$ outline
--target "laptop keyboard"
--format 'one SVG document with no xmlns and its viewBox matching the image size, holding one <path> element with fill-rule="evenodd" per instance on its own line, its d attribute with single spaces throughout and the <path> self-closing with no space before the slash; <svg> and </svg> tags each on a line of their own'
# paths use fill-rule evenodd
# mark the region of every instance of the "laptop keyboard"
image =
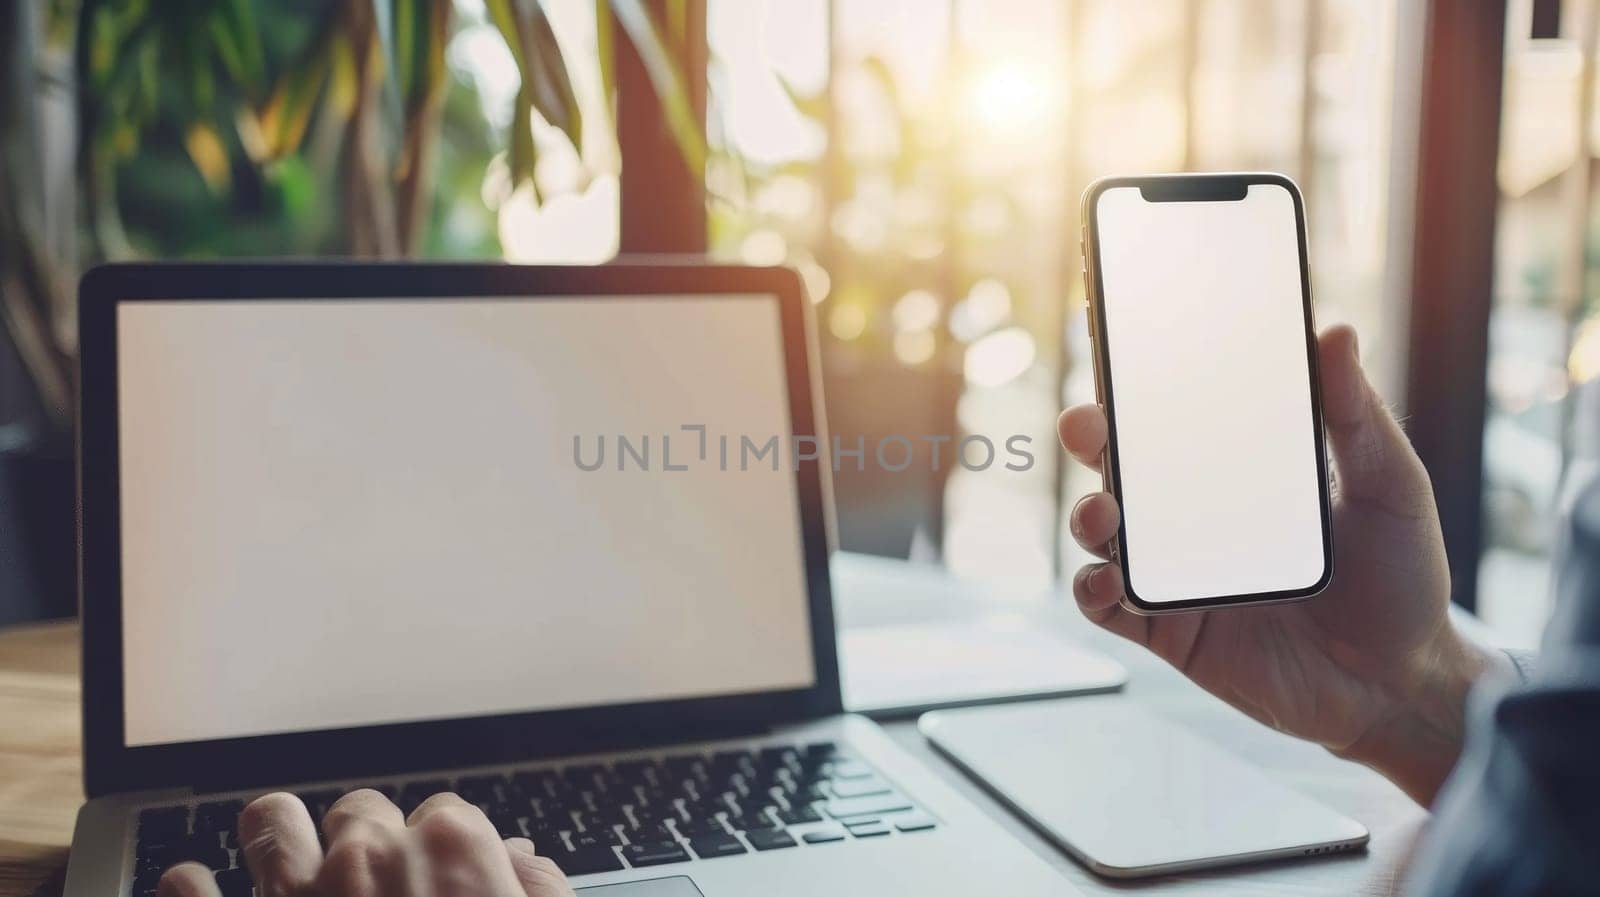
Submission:
<svg viewBox="0 0 1600 897">
<path fill-rule="evenodd" d="M 503 837 L 526 837 L 570 875 L 661 865 L 932 830 L 937 823 L 859 758 L 831 742 L 767 747 L 530 769 L 503 774 L 477 774 L 297 791 L 320 830 L 323 815 L 344 792 L 368 786 L 385 794 L 408 814 L 435 792 L 454 791 L 483 810 Z M 153 895 L 161 873 L 172 864 L 193 859 L 213 869 L 224 897 L 251 897 L 252 885 L 237 838 L 237 817 L 246 802 L 236 799 L 145 809 L 139 815 L 132 897 Z"/>
</svg>

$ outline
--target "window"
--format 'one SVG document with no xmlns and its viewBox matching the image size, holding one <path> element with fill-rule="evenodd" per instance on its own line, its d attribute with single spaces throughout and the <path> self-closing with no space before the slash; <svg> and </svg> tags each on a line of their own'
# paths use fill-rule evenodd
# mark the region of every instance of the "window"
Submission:
<svg viewBox="0 0 1600 897">
<path fill-rule="evenodd" d="M 1573 487 L 1594 474 L 1600 459 L 1600 329 L 1590 262 L 1597 250 L 1590 227 L 1594 215 L 1592 161 L 1596 119 L 1593 90 L 1597 19 L 1591 4 L 1536 4 L 1528 0 L 1509 3 L 1498 180 L 1500 193 L 1487 370 L 1488 403 L 1484 431 L 1484 550 L 1480 561 L 1478 609 L 1484 619 L 1519 645 L 1535 645 L 1551 610 L 1549 561 L 1557 533 L 1552 523 L 1564 511 Z M 1553 33 L 1535 33 L 1535 5 L 1569 14 L 1556 16 Z"/>
<path fill-rule="evenodd" d="M 1059 470 L 1053 420 L 1061 406 L 1093 397 L 1078 248 L 1078 195 L 1096 176 L 1157 171 L 1271 169 L 1292 173 L 1306 191 L 1319 318 L 1352 321 L 1362 330 L 1364 352 L 1386 392 L 1397 390 L 1386 308 L 1380 299 L 1385 257 L 1394 9 L 1382 0 L 1184 0 L 1131 4 L 1114 0 L 708 0 L 712 156 L 707 168 L 712 251 L 727 258 L 796 265 L 804 275 L 821 324 L 828 413 L 832 432 L 871 444 L 885 435 L 1027 437 L 1036 463 L 1027 471 L 929 464 L 929 455 L 899 474 L 846 460 L 835 481 L 843 549 L 942 561 L 956 573 L 1044 580 L 1082 560 L 1062 536 L 1070 503 L 1099 482 L 1079 469 Z"/>
</svg>

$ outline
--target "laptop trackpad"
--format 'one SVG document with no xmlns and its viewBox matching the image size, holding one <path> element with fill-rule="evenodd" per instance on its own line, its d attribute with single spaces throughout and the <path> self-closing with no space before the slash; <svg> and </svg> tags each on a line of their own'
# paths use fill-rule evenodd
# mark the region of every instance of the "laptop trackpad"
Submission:
<svg viewBox="0 0 1600 897">
<path fill-rule="evenodd" d="M 582 894 L 586 897 L 703 897 L 702 893 L 687 876 L 675 876 L 666 878 L 582 888 L 577 889 L 578 893 Z"/>
</svg>

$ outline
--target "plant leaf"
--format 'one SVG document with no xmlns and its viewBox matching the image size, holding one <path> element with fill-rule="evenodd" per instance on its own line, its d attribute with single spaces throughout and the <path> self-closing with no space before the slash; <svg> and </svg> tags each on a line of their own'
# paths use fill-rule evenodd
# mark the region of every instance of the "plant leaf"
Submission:
<svg viewBox="0 0 1600 897">
<path fill-rule="evenodd" d="M 529 97 L 545 120 L 564 132 L 581 153 L 582 143 L 582 115 L 571 80 L 569 69 L 550 21 L 542 6 L 533 0 L 523 0 L 527 7 L 523 29 L 525 44 L 529 44 L 527 54 L 531 59 L 532 90 Z"/>
<path fill-rule="evenodd" d="M 446 54 L 450 37 L 450 26 L 453 3 L 448 0 L 438 0 L 428 5 L 428 39 L 422 55 L 429 90 L 441 90 L 446 83 L 448 75 L 446 60 Z"/>
<path fill-rule="evenodd" d="M 582 152 L 582 115 L 560 45 L 555 38 L 555 32 L 538 0 L 485 0 L 485 8 L 517 64 L 517 71 L 522 77 L 522 88 L 518 88 L 510 141 L 512 164 L 512 182 L 518 182 L 517 142 L 525 138 L 533 141 L 533 131 L 517 126 L 516 115 L 528 115 L 531 124 L 531 109 L 536 109 L 544 120 L 560 129 Z"/>
<path fill-rule="evenodd" d="M 522 84 L 516 99 L 519 104 L 531 104 L 545 120 L 562 130 L 581 151 L 582 119 L 567 67 L 549 20 L 538 0 L 486 0 L 485 4 L 491 20 L 500 32 L 517 64 Z"/>
<path fill-rule="evenodd" d="M 616 64 L 615 55 L 615 38 L 612 15 L 609 0 L 595 0 L 596 39 L 602 96 L 602 100 L 609 116 L 613 121 L 615 117 Z"/>
<path fill-rule="evenodd" d="M 203 52 L 208 45 L 211 49 L 216 62 L 251 103 L 258 101 L 262 87 L 264 66 L 258 32 L 249 0 L 220 0 L 215 10 L 209 15 L 198 21 L 194 36 L 195 46 Z M 208 68 L 212 63 L 212 59 L 202 57 Z"/>
<path fill-rule="evenodd" d="M 800 114 L 813 121 L 822 122 L 826 115 L 826 93 L 822 93 L 810 95 L 803 94 L 785 77 L 780 73 L 775 73 L 776 78 L 789 100 Z"/>
<path fill-rule="evenodd" d="M 402 106 L 399 81 L 395 76 L 398 71 L 396 51 L 394 11 L 389 0 L 371 0 L 374 30 L 378 39 L 383 63 L 383 70 L 387 75 L 383 80 L 383 93 L 393 120 L 399 120 Z"/>
<path fill-rule="evenodd" d="M 163 49 L 162 42 L 158 37 L 147 41 L 140 49 L 137 71 L 137 91 L 135 95 L 137 102 L 132 112 L 130 124 L 137 129 L 142 129 L 142 125 L 153 118 L 158 108 L 160 89 L 160 62 Z"/>
<path fill-rule="evenodd" d="M 411 4 L 411 0 L 399 0 L 411 6 L 408 11 L 425 17 L 423 21 L 415 21 L 412 29 L 411 76 L 405 88 L 405 107 L 404 138 L 395 169 L 395 177 L 403 183 L 413 176 L 412 168 L 426 143 L 438 140 L 437 125 L 442 98 L 448 79 L 445 54 L 449 38 L 450 18 L 453 7 L 451 3 L 426 0 L 419 5 Z"/>
<path fill-rule="evenodd" d="M 294 152 L 303 140 L 317 96 L 329 74 L 340 39 L 342 19 L 331 7 L 318 26 L 318 31 L 304 53 L 281 75 L 256 118 L 260 140 L 244 140 L 247 150 L 252 150 L 258 163 L 279 159 Z"/>
<path fill-rule="evenodd" d="M 214 192 L 220 193 L 228 187 L 231 173 L 228 152 L 216 131 L 208 124 L 197 121 L 188 127 L 184 140 L 185 148 L 208 186 Z"/>
<path fill-rule="evenodd" d="M 513 191 L 526 182 L 533 189 L 536 200 L 539 196 L 537 185 L 534 181 L 534 174 L 537 157 L 537 148 L 533 139 L 531 115 L 532 107 L 524 89 L 519 91 L 515 103 L 513 121 L 511 126 L 510 147 L 508 163 Z"/>
<path fill-rule="evenodd" d="M 393 0 L 393 55 L 389 66 L 390 78 L 398 85 L 402 98 L 408 101 L 414 95 L 416 86 L 414 82 L 417 73 L 416 58 L 417 37 L 418 33 L 417 20 L 419 2 L 427 6 L 431 0 Z"/>
<path fill-rule="evenodd" d="M 448 75 L 445 58 L 450 35 L 450 20 L 453 6 L 450 0 L 396 0 L 397 50 L 400 59 L 402 96 L 408 117 L 417 107 L 430 103 L 446 84 Z"/>
<path fill-rule="evenodd" d="M 692 108 L 683 77 L 644 0 L 612 0 L 612 9 L 642 61 L 662 107 L 667 125 L 689 170 L 696 172 L 703 171 L 706 157 L 705 139 L 702 128 Z"/>
<path fill-rule="evenodd" d="M 526 64 L 515 12 L 512 6 L 512 0 L 485 0 L 485 8 L 490 20 L 501 34 L 517 66 L 519 73 L 525 71 Z"/>
</svg>

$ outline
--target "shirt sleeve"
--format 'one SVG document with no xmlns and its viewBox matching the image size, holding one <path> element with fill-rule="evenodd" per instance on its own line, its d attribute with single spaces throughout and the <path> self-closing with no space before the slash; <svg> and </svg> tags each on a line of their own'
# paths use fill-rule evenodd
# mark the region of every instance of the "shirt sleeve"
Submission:
<svg viewBox="0 0 1600 897">
<path fill-rule="evenodd" d="M 1429 834 L 1413 866 L 1409 893 L 1423 897 L 1455 897 L 1590 894 L 1600 893 L 1600 484 L 1592 482 L 1578 498 L 1564 532 L 1556 579 L 1555 610 L 1537 660 L 1512 655 L 1519 677 L 1481 682 L 1471 697 L 1468 741 L 1460 763 L 1440 794 Z"/>
</svg>

